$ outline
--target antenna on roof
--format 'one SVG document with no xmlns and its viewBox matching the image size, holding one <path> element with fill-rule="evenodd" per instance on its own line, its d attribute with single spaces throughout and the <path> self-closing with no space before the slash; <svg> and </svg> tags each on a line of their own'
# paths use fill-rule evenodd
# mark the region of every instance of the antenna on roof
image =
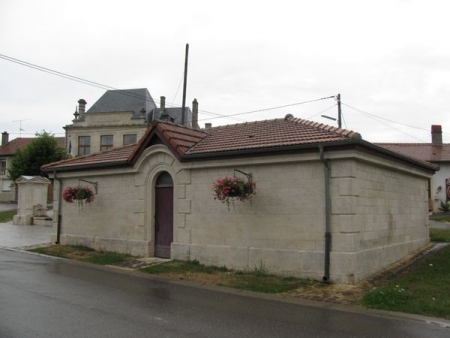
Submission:
<svg viewBox="0 0 450 338">
<path fill-rule="evenodd" d="M 15 120 L 11 122 L 19 122 L 19 138 L 21 138 L 21 131 L 24 131 L 24 129 L 22 129 L 22 121 L 30 120 L 28 119 L 22 119 L 20 120 Z"/>
</svg>

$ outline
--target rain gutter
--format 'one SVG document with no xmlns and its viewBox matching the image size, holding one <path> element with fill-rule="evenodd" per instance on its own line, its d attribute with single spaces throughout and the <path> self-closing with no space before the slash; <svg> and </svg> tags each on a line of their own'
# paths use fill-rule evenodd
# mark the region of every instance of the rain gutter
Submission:
<svg viewBox="0 0 450 338">
<path fill-rule="evenodd" d="M 325 171 L 324 169 L 325 179 L 325 214 L 326 218 L 325 237 L 325 254 L 324 271 L 324 275 L 322 279 L 325 282 L 329 281 L 330 277 L 330 264 L 331 242 L 331 207 L 330 184 L 330 161 L 324 159 L 324 149 L 323 145 L 319 145 L 320 156 L 320 160 L 324 163 Z"/>
<path fill-rule="evenodd" d="M 62 180 L 57 177 L 57 173 L 56 170 L 53 171 L 54 175 L 54 179 L 58 181 L 59 182 L 59 186 L 58 205 L 58 211 L 57 230 L 57 235 L 55 244 L 60 244 L 61 225 L 62 217 L 61 211 L 62 205 L 62 197 L 61 199 L 62 193 Z"/>
</svg>

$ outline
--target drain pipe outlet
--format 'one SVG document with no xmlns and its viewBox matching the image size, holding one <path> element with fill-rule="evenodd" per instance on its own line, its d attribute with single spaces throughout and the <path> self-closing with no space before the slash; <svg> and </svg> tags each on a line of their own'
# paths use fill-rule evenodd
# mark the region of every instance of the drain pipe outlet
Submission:
<svg viewBox="0 0 450 338">
<path fill-rule="evenodd" d="M 55 244 L 60 244 L 61 222 L 62 220 L 61 207 L 62 209 L 62 197 L 61 199 L 62 193 L 62 180 L 57 177 L 57 174 L 55 169 L 54 171 L 54 179 L 58 181 L 59 183 L 59 187 L 58 206 L 58 210 L 57 231 L 57 235 Z"/>
<path fill-rule="evenodd" d="M 331 224 L 330 226 L 331 218 L 331 207 L 330 184 L 330 164 L 329 160 L 324 160 L 324 150 L 323 145 L 319 146 L 320 156 L 320 160 L 324 163 L 325 171 L 324 169 L 325 177 L 325 205 L 326 219 L 325 242 L 325 263 L 323 281 L 325 282 L 329 281 L 330 275 L 330 263 L 331 241 Z"/>
</svg>

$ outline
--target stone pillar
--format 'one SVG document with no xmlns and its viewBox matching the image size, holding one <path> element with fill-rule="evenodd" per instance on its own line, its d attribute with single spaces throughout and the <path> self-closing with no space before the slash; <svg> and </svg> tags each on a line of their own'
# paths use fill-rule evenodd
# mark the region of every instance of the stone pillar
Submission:
<svg viewBox="0 0 450 338">
<path fill-rule="evenodd" d="M 15 181 L 18 188 L 18 213 L 13 218 L 13 224 L 18 225 L 32 225 L 35 207 L 37 205 L 46 206 L 47 204 L 48 185 L 51 183 L 49 179 L 38 176 L 22 176 Z"/>
</svg>

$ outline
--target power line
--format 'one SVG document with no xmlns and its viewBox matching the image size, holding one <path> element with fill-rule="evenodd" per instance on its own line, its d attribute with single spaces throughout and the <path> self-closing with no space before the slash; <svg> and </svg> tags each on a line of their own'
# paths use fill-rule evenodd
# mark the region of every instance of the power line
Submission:
<svg viewBox="0 0 450 338">
<path fill-rule="evenodd" d="M 348 107 L 363 114 L 372 119 L 389 127 L 403 134 L 416 139 L 422 142 L 426 142 L 421 139 L 407 133 L 406 133 L 399 129 L 395 128 L 392 126 L 384 122 L 383 122 L 379 120 L 384 120 L 393 123 L 408 127 L 417 129 L 422 130 L 427 130 L 425 129 L 408 125 L 398 122 L 383 118 L 380 117 L 361 110 L 357 108 L 351 106 L 347 104 L 341 103 Z"/>
<path fill-rule="evenodd" d="M 325 97 L 317 99 L 300 102 L 296 103 L 278 106 L 267 108 L 250 111 L 238 113 L 217 117 L 209 118 L 209 120 L 214 119 L 223 118 L 227 118 L 236 116 L 249 114 L 261 112 L 278 109 L 294 106 L 299 105 L 315 102 L 327 99 L 333 98 L 336 96 L 331 96 L 329 97 Z"/>
<path fill-rule="evenodd" d="M 335 104 L 331 106 L 311 116 L 306 118 L 306 120 L 308 120 L 316 116 L 337 106 L 337 104 Z"/>
<path fill-rule="evenodd" d="M 11 62 L 43 72 L 60 77 L 73 81 L 88 85 L 102 89 L 109 90 L 120 90 L 120 89 L 110 86 L 102 84 L 75 76 L 54 70 L 34 64 L 24 61 L 17 59 L 1 54 L 0 53 L 0 58 Z M 126 91 L 127 90 L 122 90 L 124 95 L 126 95 L 137 98 L 148 99 L 141 95 Z M 154 103 L 155 103 L 155 100 L 147 100 Z"/>
<path fill-rule="evenodd" d="M 84 84 L 103 89 L 108 90 L 120 90 L 114 87 L 102 84 L 75 76 L 54 70 L 34 64 L 14 58 L 10 57 L 6 55 L 0 54 L 0 58 L 20 65 L 24 66 L 47 73 L 56 76 L 61 77 L 66 79 Z M 233 118 L 239 120 L 241 120 L 234 117 L 237 116 L 250 114 L 278 109 L 300 105 L 315 102 L 332 98 L 336 98 L 333 96 L 326 97 L 290 104 L 244 112 L 226 115 L 203 110 L 199 110 L 199 112 L 215 116 L 207 119 L 200 119 L 199 121 L 215 119 L 228 118 Z M 126 95 L 147 100 L 147 98 L 140 95 L 122 90 L 124 95 Z M 159 102 L 152 99 L 152 103 Z"/>
<path fill-rule="evenodd" d="M 120 90 L 120 89 L 88 80 L 75 76 L 54 70 L 34 64 L 14 58 L 10 57 L 6 55 L 0 54 L 0 58 L 5 60 L 40 71 L 56 76 L 61 77 L 66 79 L 95 87 L 102 89 L 109 90 Z M 127 90 L 122 90 L 124 95 L 147 100 L 154 103 L 161 103 L 158 101 L 153 99 L 151 100 L 141 95 L 125 91 Z M 199 112 L 203 112 L 209 114 L 214 114 L 214 115 L 226 118 L 228 116 L 222 114 L 214 113 L 202 110 L 199 110 Z M 167 103 L 168 106 L 174 107 L 174 105 Z M 178 92 L 179 87 L 175 95 L 176 96 Z"/>
</svg>

